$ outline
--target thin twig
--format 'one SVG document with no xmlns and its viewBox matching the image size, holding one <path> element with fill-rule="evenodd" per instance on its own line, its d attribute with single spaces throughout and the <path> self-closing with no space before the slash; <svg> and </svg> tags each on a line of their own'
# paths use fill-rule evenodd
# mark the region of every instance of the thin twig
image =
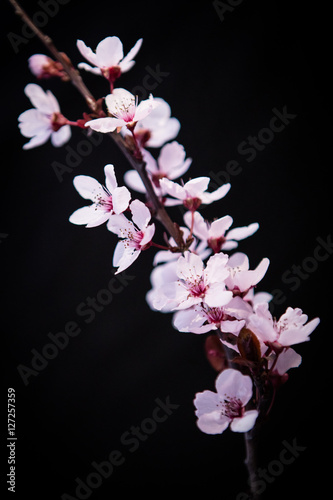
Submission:
<svg viewBox="0 0 333 500">
<path fill-rule="evenodd" d="M 168 214 L 156 195 L 146 171 L 146 165 L 144 161 L 136 159 L 132 154 L 127 144 L 121 135 L 117 133 L 110 133 L 108 134 L 118 146 L 131 165 L 139 174 L 145 186 L 150 203 L 153 209 L 155 218 L 160 221 L 168 232 L 173 238 L 181 252 L 185 247 L 181 232 L 177 224 L 172 221 Z M 14 8 L 16 13 L 31 29 L 38 37 L 48 50 L 62 65 L 70 80 L 84 98 L 90 110 L 95 114 L 101 116 L 100 107 L 98 103 L 83 81 L 79 73 L 68 61 L 61 52 L 58 51 L 50 37 L 42 32 L 34 23 L 16 0 L 8 0 Z"/>
<path fill-rule="evenodd" d="M 251 500 L 260 500 L 260 496 L 258 490 L 258 481 L 256 481 L 257 469 L 257 439 L 251 432 L 246 432 L 244 435 L 245 446 L 246 450 L 246 457 L 244 462 L 247 468 L 248 475 L 248 479 L 250 490 L 251 496 Z"/>
</svg>

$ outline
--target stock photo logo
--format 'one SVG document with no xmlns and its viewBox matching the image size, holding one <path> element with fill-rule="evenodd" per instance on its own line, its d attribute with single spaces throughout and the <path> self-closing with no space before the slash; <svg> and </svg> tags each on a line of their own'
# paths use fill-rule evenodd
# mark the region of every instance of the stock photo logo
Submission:
<svg viewBox="0 0 333 500">
<path fill-rule="evenodd" d="M 44 28 L 48 23 L 50 18 L 54 18 L 59 12 L 61 6 L 68 4 L 71 0 L 38 0 L 37 4 L 41 10 L 36 11 L 32 16 L 32 20 L 37 28 Z M 21 30 L 21 33 L 19 34 L 12 32 L 7 33 L 7 37 L 16 55 L 22 46 L 26 46 L 33 37 L 37 36 L 27 23 L 23 23 Z"/>
</svg>

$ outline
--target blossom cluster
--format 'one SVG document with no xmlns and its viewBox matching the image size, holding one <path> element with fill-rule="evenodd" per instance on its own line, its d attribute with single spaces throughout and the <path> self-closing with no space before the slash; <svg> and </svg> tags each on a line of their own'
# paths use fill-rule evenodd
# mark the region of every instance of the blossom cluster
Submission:
<svg viewBox="0 0 333 500">
<path fill-rule="evenodd" d="M 77 48 L 88 63 L 79 63 L 78 68 L 107 79 L 110 91 L 104 98 L 99 113 L 83 113 L 83 118 L 71 122 L 64 116 L 54 95 L 35 84 L 26 85 L 25 92 L 34 107 L 19 115 L 19 126 L 22 134 L 31 140 L 22 147 L 27 149 L 42 145 L 49 139 L 56 148 L 70 140 L 72 125 L 106 134 L 121 134 L 135 159 L 145 165 L 145 173 L 158 203 L 164 208 L 180 205 L 184 208 L 183 218 L 178 227 L 183 242 L 182 246 L 171 236 L 163 245 L 153 240 L 157 234 L 152 207 L 149 199 L 140 199 L 146 192 L 146 186 L 137 169 L 129 170 L 123 176 L 125 185 L 119 186 L 114 165 L 108 162 L 104 167 L 105 181 L 103 185 L 93 177 L 82 175 L 74 177 L 74 186 L 80 196 L 89 202 L 72 213 L 69 218 L 70 223 L 92 228 L 106 223 L 106 229 L 119 237 L 113 253 L 113 265 L 119 273 L 131 266 L 142 252 L 157 247 L 150 276 L 151 288 L 145 297 L 152 310 L 172 314 L 172 326 L 180 332 L 199 334 L 213 334 L 228 355 L 228 363 L 217 370 L 216 392 L 207 390 L 196 395 L 194 402 L 199 430 L 209 434 L 221 433 L 230 425 L 231 431 L 247 432 L 254 426 L 261 410 L 260 403 L 254 392 L 271 393 L 288 378 L 287 371 L 300 365 L 302 357 L 291 347 L 309 340 L 310 335 L 319 323 L 318 317 L 310 321 L 301 309 L 288 307 L 278 320 L 269 311 L 270 294 L 256 289 L 268 270 L 270 260 L 264 257 L 253 269 L 247 255 L 238 249 L 240 241 L 253 235 L 259 228 L 257 221 L 234 229 L 232 217 L 228 214 L 211 221 L 206 220 L 200 212 L 201 207 L 225 198 L 231 188 L 230 184 L 224 184 L 213 191 L 209 190 L 210 178 L 206 176 L 191 178 L 187 175 L 193 159 L 187 157 L 185 149 L 176 139 L 180 128 L 179 120 L 172 116 L 170 106 L 163 98 L 151 96 L 141 102 L 127 90 L 115 85 L 116 81 L 135 64 L 134 58 L 143 44 L 140 38 L 124 58 L 122 42 L 113 35 L 101 41 L 94 51 L 81 40 L 77 40 Z M 38 54 L 28 59 L 31 70 L 38 79 L 56 77 L 66 80 L 66 74 L 59 63 L 42 54 Z"/>
</svg>

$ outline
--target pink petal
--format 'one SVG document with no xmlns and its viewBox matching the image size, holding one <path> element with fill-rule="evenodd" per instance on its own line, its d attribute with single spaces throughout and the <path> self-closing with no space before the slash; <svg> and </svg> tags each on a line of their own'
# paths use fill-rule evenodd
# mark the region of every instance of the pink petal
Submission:
<svg viewBox="0 0 333 500">
<path fill-rule="evenodd" d="M 118 186 L 114 167 L 112 164 L 108 164 L 104 166 L 105 180 L 105 184 L 110 193 L 112 194 L 115 188 Z"/>
<path fill-rule="evenodd" d="M 241 240 L 248 237 L 252 235 L 257 231 L 259 227 L 259 223 L 252 223 L 250 225 L 233 229 L 229 231 L 227 235 L 227 239 Z"/>
<path fill-rule="evenodd" d="M 133 60 L 135 56 L 136 56 L 141 47 L 143 40 L 141 37 L 135 44 L 125 57 L 120 61 L 119 65 L 121 69 L 122 72 L 125 72 L 129 70 L 135 63 Z"/>
<path fill-rule="evenodd" d="M 159 105 L 157 101 L 155 101 L 151 94 L 149 98 L 149 99 L 140 102 L 140 103 L 136 109 L 133 121 L 138 121 L 143 119 L 147 116 Z"/>
<path fill-rule="evenodd" d="M 114 189 L 112 196 L 113 209 L 115 213 L 116 214 L 120 214 L 126 210 L 128 208 L 131 197 L 131 195 L 129 191 L 125 186 L 121 186 Z"/>
<path fill-rule="evenodd" d="M 235 398 L 240 400 L 244 406 L 246 405 L 252 396 L 253 390 L 253 384 L 251 379 L 248 375 L 244 375 L 237 370 L 233 369 L 226 369 L 217 377 L 215 385 L 217 390 L 218 394 L 225 395 L 229 398 Z"/>
<path fill-rule="evenodd" d="M 232 225 L 233 221 L 232 217 L 228 215 L 225 216 L 212 222 L 209 233 L 210 238 L 218 238 L 222 236 L 224 236 L 225 233 L 229 228 Z"/>
<path fill-rule="evenodd" d="M 63 125 L 58 131 L 52 132 L 51 137 L 51 141 L 52 145 L 56 147 L 60 147 L 70 140 L 71 136 L 71 127 L 68 125 Z"/>
<path fill-rule="evenodd" d="M 166 178 L 162 178 L 160 181 L 160 185 L 163 190 L 168 194 L 178 199 L 182 200 L 186 199 L 186 192 L 184 187 Z"/>
<path fill-rule="evenodd" d="M 89 62 L 95 66 L 98 66 L 97 62 L 97 58 L 95 53 L 93 52 L 91 48 L 87 47 L 85 43 L 81 40 L 77 40 L 77 44 L 76 44 L 78 49 L 84 58 L 88 60 Z"/>
<path fill-rule="evenodd" d="M 101 68 L 109 68 L 118 65 L 119 61 L 123 58 L 123 47 L 122 43 L 118 37 L 114 36 L 110 37 L 107 37 L 98 44 L 96 48 L 96 56 L 97 66 Z"/>
<path fill-rule="evenodd" d="M 79 175 L 74 178 L 73 183 L 75 188 L 78 192 L 84 199 L 88 199 L 94 201 L 95 195 L 99 193 L 105 196 L 105 192 L 103 188 L 99 182 L 95 179 L 89 176 Z"/>
<path fill-rule="evenodd" d="M 200 430 L 205 433 L 213 435 L 216 434 L 220 434 L 226 430 L 229 424 L 230 420 L 226 417 L 221 416 L 219 411 L 214 411 L 214 412 L 200 416 L 197 421 L 197 425 Z"/>
<path fill-rule="evenodd" d="M 139 200 L 134 200 L 130 205 L 130 209 L 132 213 L 132 219 L 134 223 L 139 229 L 143 229 L 146 228 L 151 218 L 151 214 L 149 209 L 148 208 L 144 203 Z"/>
<path fill-rule="evenodd" d="M 231 184 L 229 183 L 221 186 L 216 190 L 210 193 L 203 193 L 201 199 L 203 204 L 209 204 L 224 197 L 228 192 L 230 190 Z"/>
<path fill-rule="evenodd" d="M 257 410 L 250 410 L 246 412 L 245 412 L 244 416 L 240 418 L 234 418 L 230 425 L 230 429 L 234 432 L 247 432 L 254 427 L 257 418 L 259 414 Z"/>
<path fill-rule="evenodd" d="M 188 194 L 188 197 L 201 197 L 203 193 L 207 188 L 210 181 L 210 177 L 200 177 L 189 180 L 184 186 L 185 189 Z"/>
<path fill-rule="evenodd" d="M 111 117 L 104 117 L 106 118 L 101 118 L 88 121 L 85 125 L 86 127 L 90 127 L 92 130 L 103 133 L 107 133 L 112 132 L 117 128 L 126 125 L 126 121 Z"/>
</svg>

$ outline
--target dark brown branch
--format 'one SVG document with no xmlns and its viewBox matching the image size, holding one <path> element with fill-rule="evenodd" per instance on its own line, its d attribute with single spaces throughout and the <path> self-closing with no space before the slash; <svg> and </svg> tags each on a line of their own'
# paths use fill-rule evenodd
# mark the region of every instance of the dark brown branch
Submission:
<svg viewBox="0 0 333 500">
<path fill-rule="evenodd" d="M 171 236 L 172 236 L 180 250 L 184 250 L 185 246 L 181 232 L 177 224 L 172 221 L 168 214 L 156 195 L 149 178 L 148 179 L 144 162 L 135 158 L 122 136 L 115 132 L 108 134 L 118 146 L 131 165 L 139 174 L 145 186 L 150 201 L 153 208 L 155 218 L 160 221 Z M 94 114 L 99 113 L 100 108 L 96 100 L 84 83 L 79 73 L 68 61 L 64 55 L 57 50 L 51 38 L 43 33 L 34 23 L 16 0 L 8 0 L 14 8 L 16 13 L 31 29 L 38 37 L 55 59 L 61 63 L 70 80 L 84 98 L 89 108 Z"/>
<path fill-rule="evenodd" d="M 256 479 L 257 471 L 257 438 L 253 436 L 252 432 L 246 432 L 244 435 L 245 446 L 246 450 L 246 457 L 244 462 L 246 466 L 248 474 L 250 491 L 251 496 L 251 500 L 259 500 L 260 498 L 257 485 L 260 484 Z"/>
</svg>

